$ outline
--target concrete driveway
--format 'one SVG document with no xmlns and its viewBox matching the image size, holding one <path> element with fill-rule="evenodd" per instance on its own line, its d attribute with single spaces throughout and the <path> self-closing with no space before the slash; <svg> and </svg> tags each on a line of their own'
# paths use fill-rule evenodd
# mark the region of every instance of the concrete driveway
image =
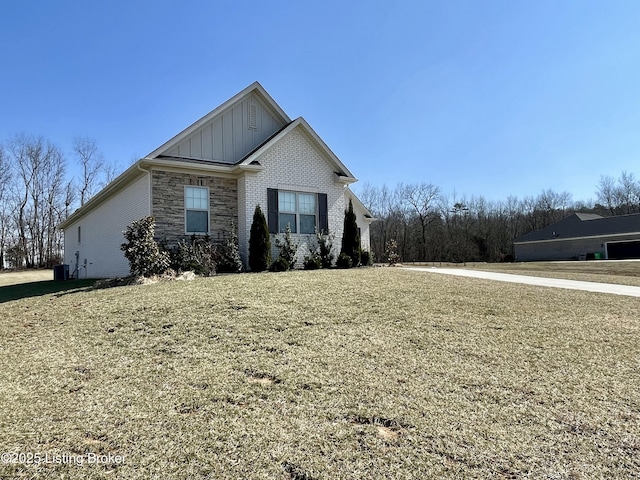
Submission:
<svg viewBox="0 0 640 480">
<path fill-rule="evenodd" d="M 629 296 L 640 297 L 640 287 L 603 283 L 538 277 L 490 272 L 473 270 L 445 268 L 405 267 L 405 269 L 431 273 L 453 275 L 485 279 L 497 281 L 519 283 L 531 285 L 578 290 Z"/>
</svg>

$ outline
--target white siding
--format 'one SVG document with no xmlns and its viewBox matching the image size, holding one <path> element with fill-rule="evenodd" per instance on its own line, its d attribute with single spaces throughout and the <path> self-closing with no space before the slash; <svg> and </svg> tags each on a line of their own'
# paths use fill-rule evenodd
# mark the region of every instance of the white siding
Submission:
<svg viewBox="0 0 640 480">
<path fill-rule="evenodd" d="M 123 232 L 130 223 L 134 221 L 150 215 L 150 203 L 149 180 L 148 174 L 144 174 L 121 191 L 65 229 L 64 234 L 64 262 L 70 265 L 70 273 L 76 269 L 76 261 L 75 252 L 79 251 L 79 278 L 106 278 L 120 276 L 125 276 L 129 274 L 129 264 L 119 247 L 124 241 Z M 78 227 L 81 228 L 81 240 L 78 244 Z M 85 258 L 87 260 L 86 269 L 83 267 Z"/>
<path fill-rule="evenodd" d="M 204 125 L 177 146 L 165 153 L 171 156 L 201 159 L 227 163 L 236 163 L 284 126 L 256 95 L 250 95 L 242 101 Z M 255 105 L 255 128 L 251 128 L 250 119 L 250 105 Z"/>
<path fill-rule="evenodd" d="M 370 251 L 370 220 L 365 217 L 363 212 L 356 206 L 354 201 L 354 212 L 356 215 L 356 219 L 357 225 L 360 229 L 361 241 L 361 246 L 363 250 Z M 348 206 L 349 198 L 347 195 L 345 201 Z"/>
<path fill-rule="evenodd" d="M 319 147 L 315 145 L 301 127 L 296 127 L 257 159 L 265 169 L 256 174 L 248 174 L 238 184 L 239 211 L 244 211 L 244 223 L 240 221 L 243 213 L 239 213 L 239 237 L 242 257 L 246 261 L 248 253 L 248 241 L 253 215 L 256 205 L 260 205 L 266 217 L 267 215 L 267 188 L 302 192 L 327 193 L 329 231 L 335 235 L 334 244 L 334 254 L 339 254 L 342 235 L 345 205 L 344 186 L 336 182 L 333 168 Z M 306 244 L 308 240 L 316 241 L 314 236 L 296 235 L 296 239 L 300 244 L 298 255 L 300 259 L 307 253 Z M 246 195 L 241 194 L 242 189 Z"/>
</svg>

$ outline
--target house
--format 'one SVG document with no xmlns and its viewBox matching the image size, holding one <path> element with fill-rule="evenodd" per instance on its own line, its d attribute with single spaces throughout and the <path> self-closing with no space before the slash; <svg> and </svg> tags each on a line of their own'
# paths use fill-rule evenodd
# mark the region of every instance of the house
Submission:
<svg viewBox="0 0 640 480">
<path fill-rule="evenodd" d="M 124 242 L 123 232 L 131 222 L 152 215 L 156 222 L 156 239 L 171 246 L 194 235 L 207 235 L 214 243 L 224 241 L 233 229 L 237 229 L 241 257 L 247 265 L 249 233 L 256 204 L 260 205 L 268 220 L 270 233 L 275 236 L 289 224 L 299 245 L 299 256 L 304 255 L 310 242 L 314 242 L 316 229 L 335 234 L 334 247 L 339 253 L 344 216 L 350 198 L 353 202 L 361 234 L 362 248 L 369 250 L 369 227 L 373 217 L 348 188 L 357 179 L 302 117 L 291 120 L 260 84 L 255 82 L 134 164 L 77 210 L 59 226 L 64 232 L 64 262 L 82 278 L 126 276 L 130 268 L 119 246 Z"/>
<path fill-rule="evenodd" d="M 516 239 L 514 243 L 516 261 L 532 261 L 585 259 L 589 258 L 616 259 L 640 258 L 640 214 L 625 215 L 609 217 L 604 217 L 594 214 L 576 213 L 540 230 L 531 232 Z"/>
</svg>

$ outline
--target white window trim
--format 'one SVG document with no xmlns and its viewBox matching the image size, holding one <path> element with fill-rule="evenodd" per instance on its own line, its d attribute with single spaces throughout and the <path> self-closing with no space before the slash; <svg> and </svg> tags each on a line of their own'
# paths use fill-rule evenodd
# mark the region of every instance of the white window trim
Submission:
<svg viewBox="0 0 640 480">
<path fill-rule="evenodd" d="M 296 233 L 292 233 L 292 235 L 315 235 L 315 232 L 309 233 L 300 233 L 300 215 L 312 215 L 310 214 L 304 214 L 300 213 L 299 195 L 312 195 L 315 199 L 315 210 L 313 214 L 315 217 L 315 225 L 314 227 L 317 231 L 319 219 L 319 211 L 318 192 L 313 192 L 299 191 L 279 189 L 277 193 L 287 193 L 295 195 L 295 207 L 296 211 L 292 212 L 280 210 L 279 205 L 278 206 L 278 217 L 281 214 L 291 214 L 295 215 L 296 221 Z M 278 229 L 280 234 L 283 233 L 280 223 L 279 218 L 278 219 Z M 285 224 L 284 228 L 286 228 Z"/>
<path fill-rule="evenodd" d="M 209 187 L 194 185 L 185 185 L 183 193 L 184 217 L 184 229 L 186 235 L 209 235 L 211 230 L 210 211 L 210 206 L 211 202 L 210 195 L 210 191 Z M 202 212 L 206 210 L 202 209 L 195 209 L 186 207 L 186 192 L 187 188 L 206 189 L 207 193 L 207 232 L 195 232 L 187 230 L 187 211 L 198 211 Z"/>
</svg>

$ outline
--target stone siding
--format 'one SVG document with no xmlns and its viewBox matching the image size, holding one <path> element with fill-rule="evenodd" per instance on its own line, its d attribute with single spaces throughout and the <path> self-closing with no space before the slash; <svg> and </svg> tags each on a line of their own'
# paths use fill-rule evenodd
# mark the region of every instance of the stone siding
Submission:
<svg viewBox="0 0 640 480">
<path fill-rule="evenodd" d="M 152 175 L 152 213 L 156 222 L 155 236 L 160 241 L 166 242 L 167 246 L 174 246 L 179 240 L 192 238 L 185 231 L 185 217 L 184 190 L 185 186 L 209 187 L 210 214 L 209 221 L 209 234 L 212 241 L 218 243 L 223 241 L 232 228 L 237 228 L 238 222 L 238 208 L 237 183 L 236 179 L 153 170 Z"/>
</svg>

